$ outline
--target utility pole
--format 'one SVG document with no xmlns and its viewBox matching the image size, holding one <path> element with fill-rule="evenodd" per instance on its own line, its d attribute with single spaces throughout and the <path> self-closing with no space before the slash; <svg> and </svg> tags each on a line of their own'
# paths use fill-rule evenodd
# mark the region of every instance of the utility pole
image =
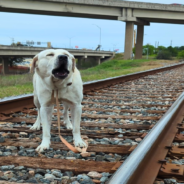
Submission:
<svg viewBox="0 0 184 184">
<path fill-rule="evenodd" d="M 95 24 L 92 24 L 98 27 L 100 31 L 100 38 L 99 43 L 100 47 L 99 50 L 100 52 L 101 44 L 101 27 Z"/>
<path fill-rule="evenodd" d="M 171 45 L 170 45 L 172 48 L 172 39 L 171 41 Z"/>
<path fill-rule="evenodd" d="M 67 37 L 69 38 L 69 48 L 71 48 L 71 39 L 75 37 L 75 36 L 71 37 Z"/>
</svg>

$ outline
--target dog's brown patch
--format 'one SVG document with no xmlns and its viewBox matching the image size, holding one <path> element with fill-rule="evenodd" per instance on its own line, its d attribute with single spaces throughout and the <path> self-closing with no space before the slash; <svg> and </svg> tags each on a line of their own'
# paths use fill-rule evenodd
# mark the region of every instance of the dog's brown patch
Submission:
<svg viewBox="0 0 184 184">
<path fill-rule="evenodd" d="M 38 56 L 35 56 L 33 59 L 30 70 L 31 73 L 33 73 L 36 66 L 37 66 Z"/>
<path fill-rule="evenodd" d="M 72 70 L 74 73 L 75 69 L 75 58 L 72 58 Z"/>
</svg>

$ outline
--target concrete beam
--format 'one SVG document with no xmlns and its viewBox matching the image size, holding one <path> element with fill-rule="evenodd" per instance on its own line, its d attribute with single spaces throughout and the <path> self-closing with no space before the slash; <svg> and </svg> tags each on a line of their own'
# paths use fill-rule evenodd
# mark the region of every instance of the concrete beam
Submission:
<svg viewBox="0 0 184 184">
<path fill-rule="evenodd" d="M 35 0 L 16 0 L 16 2 L 13 0 L 1 0 L 0 5 L 3 8 L 18 8 L 14 5 L 20 3 L 19 9 L 23 9 L 25 7 L 24 4 L 27 3 L 33 4 L 33 5 L 37 3 L 37 5 L 40 4 L 44 7 L 44 4 L 48 3 L 57 4 L 65 4 L 68 12 L 72 10 L 67 7 L 67 5 L 73 4 L 74 5 L 83 5 L 92 6 L 111 7 L 120 7 L 138 9 L 159 10 L 164 11 L 175 11 L 173 12 L 180 11 L 184 11 L 184 7 L 182 6 L 178 6 L 166 4 L 154 3 L 135 2 L 133 1 L 109 0 L 108 1 L 100 0 L 40 0 L 35 2 Z M 29 7 L 26 8 L 29 9 Z"/>
<path fill-rule="evenodd" d="M 150 22 L 139 18 L 137 18 L 137 21 L 133 24 L 140 25 L 150 26 Z"/>
<path fill-rule="evenodd" d="M 138 25 L 137 28 L 137 36 L 136 40 L 135 53 L 135 59 L 141 59 L 142 57 L 143 42 L 144 32 L 144 26 L 142 25 Z"/>
<path fill-rule="evenodd" d="M 120 8 L 104 6 L 104 7 L 82 3 L 72 3 L 69 1 L 68 3 L 60 1 L 55 2 L 51 1 L 42 1 L 28 0 L 30 1 L 24 0 L 19 0 L 13 1 L 15 0 L 10 0 L 6 1 L 2 0 L 1 2 L 0 0 L 0 11 L 14 12 L 25 13 L 37 14 L 48 15 L 64 16 L 75 17 L 96 18 L 109 19 L 113 20 L 117 20 L 117 17 L 120 16 Z"/>
<path fill-rule="evenodd" d="M 134 23 L 132 22 L 126 22 L 126 26 L 125 41 L 125 48 L 124 55 L 124 59 L 131 59 L 132 53 L 133 39 Z"/>
<path fill-rule="evenodd" d="M 150 26 L 150 22 L 139 18 L 133 17 L 118 17 L 118 20 L 128 22 L 129 21 L 130 22 L 134 22 L 135 25 L 145 25 Z"/>
<path fill-rule="evenodd" d="M 126 21 L 134 22 L 134 24 L 141 25 L 150 25 L 150 24 L 149 22 L 136 17 L 133 12 L 134 12 L 134 9 L 128 8 L 122 8 L 121 11 L 121 16 L 117 18 L 119 19 L 117 20 L 128 22 Z"/>
<path fill-rule="evenodd" d="M 39 1 L 31 0 L 0 0 L 0 12 L 12 12 L 21 13 L 40 14 L 44 15 L 65 16 L 73 17 L 96 18 L 112 20 L 132 21 L 138 24 L 146 22 L 162 22 L 173 23 L 184 24 L 184 6 L 178 6 L 162 4 L 151 3 L 131 2 L 123 1 L 115 0 L 117 1 L 111 0 L 106 1 L 104 0 L 37 0 Z"/>
<path fill-rule="evenodd" d="M 161 11 L 145 10 L 137 9 L 133 11 L 133 16 L 136 17 L 144 19 L 144 18 L 149 19 L 149 18 L 154 19 L 159 19 L 163 21 L 164 23 L 164 20 L 184 20 L 184 12 L 173 12 Z"/>
</svg>

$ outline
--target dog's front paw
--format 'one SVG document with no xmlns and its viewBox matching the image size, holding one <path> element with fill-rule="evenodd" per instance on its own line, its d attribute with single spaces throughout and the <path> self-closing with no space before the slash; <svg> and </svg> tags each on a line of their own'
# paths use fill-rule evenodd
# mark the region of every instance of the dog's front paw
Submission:
<svg viewBox="0 0 184 184">
<path fill-rule="evenodd" d="M 36 123 L 31 127 L 29 128 L 32 130 L 40 130 L 40 123 Z"/>
<path fill-rule="evenodd" d="M 50 141 L 44 141 L 46 142 L 42 142 L 41 145 L 39 145 L 36 149 L 37 152 L 42 152 L 47 149 L 49 149 L 50 145 Z"/>
<path fill-rule="evenodd" d="M 73 128 L 73 127 L 70 121 L 68 122 L 64 122 L 65 125 L 67 129 L 72 130 Z"/>
<path fill-rule="evenodd" d="M 76 147 L 83 147 L 83 148 L 87 147 L 86 143 L 81 139 L 83 138 L 76 138 L 78 139 L 74 139 L 74 143 Z"/>
</svg>

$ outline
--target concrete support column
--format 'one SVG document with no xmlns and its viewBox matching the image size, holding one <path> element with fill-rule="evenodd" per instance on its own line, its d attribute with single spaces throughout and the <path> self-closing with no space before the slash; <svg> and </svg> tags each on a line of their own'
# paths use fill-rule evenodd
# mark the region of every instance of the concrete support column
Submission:
<svg viewBox="0 0 184 184">
<path fill-rule="evenodd" d="M 4 74 L 4 75 L 9 73 L 9 68 L 8 70 L 9 64 L 9 62 L 8 57 L 3 57 L 2 60 L 2 67 L 3 65 L 2 70 L 2 74 Z"/>
<path fill-rule="evenodd" d="M 125 44 L 124 59 L 131 59 L 132 57 L 132 53 L 133 39 L 134 23 L 132 22 L 126 22 L 126 27 Z"/>
<path fill-rule="evenodd" d="M 97 57 L 98 63 L 99 66 L 101 63 L 101 57 Z"/>
<path fill-rule="evenodd" d="M 144 25 L 137 25 L 137 36 L 136 40 L 135 53 L 135 59 L 141 59 L 142 57 L 142 52 L 143 44 L 144 30 Z"/>
</svg>

